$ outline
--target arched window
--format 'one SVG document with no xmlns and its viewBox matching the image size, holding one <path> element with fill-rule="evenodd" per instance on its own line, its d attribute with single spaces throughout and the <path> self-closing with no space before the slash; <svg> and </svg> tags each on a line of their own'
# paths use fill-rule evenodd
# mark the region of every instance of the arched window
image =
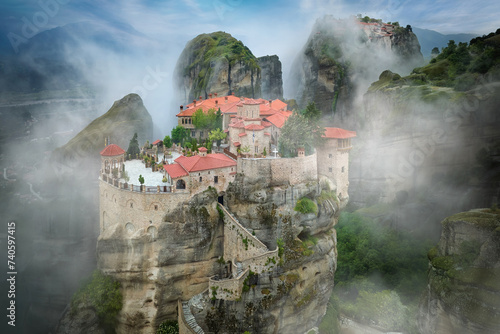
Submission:
<svg viewBox="0 0 500 334">
<path fill-rule="evenodd" d="M 186 189 L 186 185 L 184 180 L 180 179 L 178 181 L 177 179 L 176 185 L 176 189 Z"/>
</svg>

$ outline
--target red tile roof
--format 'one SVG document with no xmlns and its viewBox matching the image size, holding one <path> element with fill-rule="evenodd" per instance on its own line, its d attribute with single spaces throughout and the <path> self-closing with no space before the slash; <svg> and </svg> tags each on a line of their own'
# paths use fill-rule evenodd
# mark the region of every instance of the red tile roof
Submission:
<svg viewBox="0 0 500 334">
<path fill-rule="evenodd" d="M 241 143 L 239 142 L 233 142 L 233 145 L 236 147 L 241 146 Z"/>
<path fill-rule="evenodd" d="M 116 156 L 121 155 L 125 153 L 125 150 L 124 150 L 117 145 L 115 144 L 110 144 L 100 152 L 100 155 L 103 156 Z"/>
<path fill-rule="evenodd" d="M 165 171 L 169 174 L 171 178 L 177 178 L 185 176 L 189 175 L 188 174 L 188 173 L 181 165 L 177 164 L 173 163 L 175 164 L 164 165 L 164 167 Z"/>
<path fill-rule="evenodd" d="M 204 157 L 198 155 L 189 157 L 181 156 L 175 160 L 178 164 L 182 166 L 185 170 L 189 172 L 193 172 L 212 169 L 236 166 L 237 162 L 223 154 L 219 153 L 209 154 Z"/>
<path fill-rule="evenodd" d="M 237 135 L 240 137 L 247 136 L 247 135 L 246 131 L 245 133 L 241 133 Z"/>
<path fill-rule="evenodd" d="M 153 145 L 156 145 L 161 142 L 163 142 L 159 139 L 155 141 L 151 144 Z"/>
<path fill-rule="evenodd" d="M 251 130 L 256 131 L 263 130 L 265 127 L 263 125 L 251 124 L 247 126 L 245 126 L 245 130 Z"/>
<path fill-rule="evenodd" d="M 271 136 L 271 134 L 267 132 L 265 132 L 264 135 L 269 136 Z"/>
<path fill-rule="evenodd" d="M 350 131 L 339 128 L 337 128 L 325 127 L 325 133 L 322 137 L 328 138 L 341 139 L 356 137 L 356 132 L 354 131 Z"/>
<path fill-rule="evenodd" d="M 206 147 L 201 147 L 197 149 L 199 150 L 197 151 L 202 152 L 207 152 L 208 151 Z"/>
<path fill-rule="evenodd" d="M 274 125 L 279 128 L 282 128 L 285 122 L 292 114 L 292 112 L 290 111 L 281 111 L 279 112 L 274 114 L 270 116 L 266 117 L 266 120 Z"/>
</svg>

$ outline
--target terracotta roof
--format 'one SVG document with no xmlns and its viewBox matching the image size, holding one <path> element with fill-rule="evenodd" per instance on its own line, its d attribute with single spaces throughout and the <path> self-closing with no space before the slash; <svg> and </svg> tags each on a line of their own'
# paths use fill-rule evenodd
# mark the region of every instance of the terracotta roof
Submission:
<svg viewBox="0 0 500 334">
<path fill-rule="evenodd" d="M 264 135 L 269 136 L 271 136 L 271 134 L 267 132 L 265 132 Z"/>
<path fill-rule="evenodd" d="M 241 133 L 237 135 L 240 137 L 247 136 L 247 135 L 246 131 L 245 133 Z"/>
<path fill-rule="evenodd" d="M 116 156 L 124 154 L 126 151 L 119 147 L 118 145 L 114 144 L 110 144 L 100 152 L 100 155 L 103 156 Z"/>
<path fill-rule="evenodd" d="M 263 102 L 252 99 L 245 99 L 243 102 L 243 104 L 250 105 L 258 105 L 262 103 Z"/>
<path fill-rule="evenodd" d="M 241 143 L 239 142 L 233 142 L 233 145 L 236 147 L 241 146 Z"/>
<path fill-rule="evenodd" d="M 354 131 L 350 131 L 339 128 L 337 128 L 325 127 L 325 133 L 322 137 L 328 138 L 341 139 L 356 137 L 356 132 Z"/>
<path fill-rule="evenodd" d="M 203 157 L 198 155 L 189 157 L 181 156 L 175 160 L 178 164 L 182 166 L 188 173 L 199 171 L 220 168 L 227 167 L 236 166 L 237 162 L 223 154 L 219 153 L 209 154 Z"/>
<path fill-rule="evenodd" d="M 165 165 L 163 166 L 167 174 L 168 173 L 169 174 L 171 178 L 177 178 L 188 175 L 188 172 L 180 165 L 175 163 L 173 164 Z"/>
<path fill-rule="evenodd" d="M 266 117 L 266 120 L 274 125 L 279 128 L 282 128 L 285 122 L 292 114 L 292 112 L 290 111 L 283 111 L 276 113 L 268 117 Z"/>
<path fill-rule="evenodd" d="M 156 145 L 161 142 L 163 142 L 159 139 L 155 141 L 151 144 L 153 145 Z"/>
<path fill-rule="evenodd" d="M 207 152 L 208 151 L 206 147 L 201 147 L 197 149 L 199 150 L 197 151 L 202 152 Z"/>
<path fill-rule="evenodd" d="M 245 126 L 245 130 L 251 130 L 256 131 L 263 130 L 265 127 L 263 125 L 251 124 L 247 126 Z"/>
</svg>

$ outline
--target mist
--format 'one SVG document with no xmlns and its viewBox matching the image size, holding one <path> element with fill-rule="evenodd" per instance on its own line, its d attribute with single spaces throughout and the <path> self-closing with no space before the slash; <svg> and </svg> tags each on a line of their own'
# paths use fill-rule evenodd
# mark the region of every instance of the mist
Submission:
<svg viewBox="0 0 500 334">
<path fill-rule="evenodd" d="M 0 62 L 0 165 L 2 173 L 0 211 L 5 222 L 16 221 L 17 304 L 17 333 L 46 333 L 53 330 L 81 282 L 96 266 L 96 245 L 98 234 L 98 167 L 93 159 L 79 161 L 76 168 L 54 165 L 51 152 L 66 143 L 93 120 L 108 111 L 115 101 L 130 93 L 138 93 L 152 117 L 155 128 L 149 140 L 161 139 L 177 125 L 175 115 L 181 102 L 175 97 L 172 77 L 177 60 L 186 43 L 199 34 L 222 30 L 243 42 L 256 57 L 277 54 L 282 62 L 285 98 L 295 98 L 297 87 L 290 83 L 295 60 L 305 44 L 317 19 L 325 14 L 344 19 L 359 13 L 389 21 L 400 21 L 402 26 L 413 23 L 408 1 L 391 1 L 361 2 L 354 5 L 341 1 L 297 1 L 293 3 L 278 1 L 267 9 L 265 2 L 217 1 L 202 4 L 192 1 L 169 1 L 153 6 L 141 1 L 128 1 L 124 3 L 101 2 L 98 7 L 91 1 L 46 1 L 51 7 L 27 1 L 1 4 L 8 9 L 1 25 Z M 353 148 L 350 198 L 356 207 L 383 202 L 393 202 L 400 191 L 407 192 L 411 199 L 426 198 L 418 204 L 410 200 L 398 220 L 411 229 L 423 207 L 430 208 L 423 220 L 433 226 L 447 214 L 460 209 L 486 205 L 491 197 L 486 196 L 476 203 L 455 194 L 464 190 L 461 186 L 443 186 L 431 198 L 429 188 L 439 176 L 451 173 L 438 155 L 444 150 L 457 159 L 454 163 L 466 169 L 473 167 L 475 157 L 461 154 L 463 146 L 484 145 L 483 140 L 468 141 L 460 130 L 475 131 L 466 116 L 481 112 L 481 106 L 489 102 L 488 96 L 472 111 L 462 104 L 443 113 L 416 97 L 407 111 L 417 110 L 421 118 L 412 119 L 412 140 L 397 141 L 407 135 L 405 127 L 399 127 L 400 117 L 389 121 L 386 111 L 394 108 L 375 98 L 365 97 L 366 90 L 387 68 L 402 75 L 410 74 L 411 68 L 400 65 L 385 48 L 370 48 L 371 58 L 360 52 L 365 46 L 355 36 L 344 39 L 343 52 L 352 63 L 361 65 L 353 77 L 355 92 L 352 107 L 358 112 L 346 114 L 345 120 L 335 119 L 339 126 L 358 131 L 359 148 Z M 465 28 L 469 32 L 488 33 L 493 23 L 485 19 L 474 27 L 437 23 L 435 13 L 414 19 L 428 28 L 444 28 L 443 33 Z M 6 228 L 0 232 L 2 249 L 6 248 Z M 23 38 L 12 44 L 12 33 Z M 3 281 L 0 290 L 8 291 L 7 283 Z M 433 137 L 421 129 L 433 129 Z M 1 327 L 4 333 L 9 328 L 4 322 Z M 429 232 L 434 238 L 438 228 Z M 367 177 L 377 181 L 367 184 Z M 442 123 L 451 117 L 456 121 Z M 486 94 L 489 86 L 484 84 Z M 354 24 L 347 29 L 354 30 Z"/>
</svg>

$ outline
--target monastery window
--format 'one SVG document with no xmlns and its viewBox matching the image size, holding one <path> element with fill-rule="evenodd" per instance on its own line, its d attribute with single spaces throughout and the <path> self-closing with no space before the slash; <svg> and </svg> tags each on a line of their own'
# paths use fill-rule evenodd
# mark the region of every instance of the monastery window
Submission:
<svg viewBox="0 0 500 334">
<path fill-rule="evenodd" d="M 130 204 L 130 208 L 133 208 L 133 203 L 131 202 Z"/>
<path fill-rule="evenodd" d="M 218 184 L 218 176 L 214 176 L 214 184 Z"/>
<path fill-rule="evenodd" d="M 192 124 L 192 120 L 190 117 L 188 120 L 189 125 L 190 124 Z"/>
<path fill-rule="evenodd" d="M 208 174 L 210 174 L 210 171 L 208 171 Z"/>
<path fill-rule="evenodd" d="M 200 131 L 200 138 L 204 137 L 203 136 L 203 131 Z"/>
<path fill-rule="evenodd" d="M 179 179 L 176 183 L 176 189 L 185 189 L 186 187 L 185 181 L 181 179 Z"/>
<path fill-rule="evenodd" d="M 196 136 L 196 132 L 197 131 L 193 130 L 191 132 L 191 137 L 195 137 Z"/>
<path fill-rule="evenodd" d="M 233 171 L 233 167 L 231 167 L 231 171 Z"/>
<path fill-rule="evenodd" d="M 202 177 L 200 176 L 199 178 L 199 182 L 202 182 Z"/>
<path fill-rule="evenodd" d="M 184 124 L 185 124 L 185 122 L 184 118 L 181 118 L 181 123 Z"/>
<path fill-rule="evenodd" d="M 333 171 L 332 167 L 329 167 L 329 172 L 332 173 Z"/>
<path fill-rule="evenodd" d="M 157 211 L 158 209 L 158 205 L 154 205 L 154 210 Z"/>
<path fill-rule="evenodd" d="M 333 156 L 333 154 L 329 154 L 329 158 L 332 158 Z"/>
<path fill-rule="evenodd" d="M 341 169 L 341 172 L 344 173 L 345 169 L 344 165 Z"/>
</svg>

